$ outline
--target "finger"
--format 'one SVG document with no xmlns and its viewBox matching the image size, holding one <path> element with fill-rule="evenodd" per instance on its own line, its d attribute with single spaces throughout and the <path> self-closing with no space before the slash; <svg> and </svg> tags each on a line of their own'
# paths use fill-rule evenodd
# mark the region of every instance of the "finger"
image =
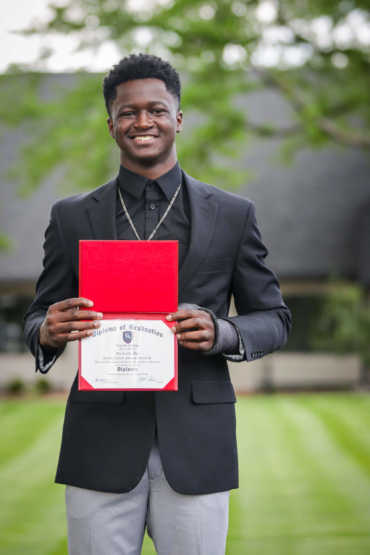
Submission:
<svg viewBox="0 0 370 555">
<path fill-rule="evenodd" d="M 182 341 L 203 342 L 210 342 L 212 339 L 211 335 L 208 331 L 204 330 L 199 330 L 201 331 L 196 331 L 181 333 L 176 334 L 177 339 L 181 340 Z"/>
<path fill-rule="evenodd" d="M 76 309 L 72 309 L 66 312 L 61 312 L 58 318 L 58 322 L 65 322 L 77 320 L 89 320 L 93 319 L 98 320 L 103 318 L 103 314 L 99 312 L 90 311 L 86 310 L 80 310 Z"/>
<path fill-rule="evenodd" d="M 167 321 L 175 320 L 179 320 L 188 319 L 196 316 L 200 311 L 193 309 L 184 309 L 170 314 L 166 316 Z"/>
<path fill-rule="evenodd" d="M 72 308 L 83 306 L 88 307 L 92 307 L 94 303 L 90 300 L 85 298 L 79 297 L 77 298 L 72 298 L 56 303 L 49 308 L 51 309 L 61 311 L 68 310 Z"/>
<path fill-rule="evenodd" d="M 71 322 L 67 322 L 59 324 L 56 329 L 56 333 L 58 334 L 72 332 L 76 331 L 80 331 L 99 328 L 101 325 L 100 321 L 91 321 L 81 322 L 77 321 Z"/>
<path fill-rule="evenodd" d="M 82 331 L 73 333 L 69 333 L 62 336 L 63 337 L 65 342 L 69 342 L 74 341 L 81 339 L 83 339 L 92 335 L 94 331 L 90 330 L 84 330 L 86 331 Z"/>
<path fill-rule="evenodd" d="M 190 350 L 203 351 L 205 352 L 210 350 L 211 349 L 211 345 L 207 342 L 182 341 L 179 341 L 180 345 L 183 347 L 190 349 Z"/>
<path fill-rule="evenodd" d="M 191 319 L 184 320 L 180 322 L 179 322 L 173 327 L 171 329 L 174 333 L 183 332 L 183 331 L 192 329 L 195 330 L 200 329 L 204 329 L 206 328 L 208 323 L 207 321 L 200 318 L 189 318 Z"/>
</svg>

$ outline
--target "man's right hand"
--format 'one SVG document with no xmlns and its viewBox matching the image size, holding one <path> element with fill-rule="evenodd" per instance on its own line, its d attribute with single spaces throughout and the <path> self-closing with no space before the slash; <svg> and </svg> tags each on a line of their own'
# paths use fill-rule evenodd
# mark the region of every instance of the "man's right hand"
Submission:
<svg viewBox="0 0 370 555">
<path fill-rule="evenodd" d="M 72 298 L 51 305 L 40 328 L 39 339 L 40 344 L 46 349 L 53 349 L 61 347 L 64 343 L 81 339 L 93 334 L 93 329 L 99 328 L 101 324 L 98 320 L 103 318 L 103 314 L 97 312 L 86 310 L 79 310 L 79 307 L 93 307 L 93 302 L 84 298 Z"/>
</svg>

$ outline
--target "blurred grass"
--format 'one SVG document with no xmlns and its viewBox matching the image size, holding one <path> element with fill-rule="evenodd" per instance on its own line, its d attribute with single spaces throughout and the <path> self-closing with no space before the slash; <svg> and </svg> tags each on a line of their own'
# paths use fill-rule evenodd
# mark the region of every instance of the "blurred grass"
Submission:
<svg viewBox="0 0 370 555">
<path fill-rule="evenodd" d="M 355 394 L 319 394 L 315 395 L 290 395 L 243 397 L 238 399 L 237 408 L 240 466 L 240 489 L 232 492 L 227 555 L 368 555 L 370 551 L 370 396 Z M 64 401 L 40 400 L 4 400 L 0 402 L 0 551 L 1 555 L 67 555 L 64 488 L 53 483 L 59 448 L 64 408 Z M 153 543 L 146 537 L 142 555 L 154 555 Z"/>
</svg>

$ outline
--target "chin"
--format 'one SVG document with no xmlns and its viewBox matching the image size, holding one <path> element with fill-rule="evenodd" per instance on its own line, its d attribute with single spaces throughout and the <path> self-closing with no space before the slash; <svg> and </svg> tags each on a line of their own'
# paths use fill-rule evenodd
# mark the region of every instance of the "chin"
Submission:
<svg viewBox="0 0 370 555">
<path fill-rule="evenodd" d="M 149 154 L 142 153 L 142 154 L 135 157 L 136 161 L 143 163 L 148 162 L 154 162 L 154 161 L 162 159 L 163 156 L 161 152 L 160 154 L 156 153 L 152 154 L 148 153 Z"/>
<path fill-rule="evenodd" d="M 149 152 L 141 152 L 137 153 L 137 152 L 133 153 L 132 159 L 138 162 L 145 163 L 145 162 L 150 163 L 152 163 L 156 161 L 165 160 L 169 153 L 168 151 L 157 152 L 153 152 L 147 151 Z"/>
</svg>

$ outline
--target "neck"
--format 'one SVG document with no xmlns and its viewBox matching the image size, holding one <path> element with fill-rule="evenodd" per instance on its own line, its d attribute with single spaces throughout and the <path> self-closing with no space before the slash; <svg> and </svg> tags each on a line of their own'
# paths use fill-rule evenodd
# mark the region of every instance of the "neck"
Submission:
<svg viewBox="0 0 370 555">
<path fill-rule="evenodd" d="M 177 161 L 177 155 L 175 149 L 168 158 L 164 161 L 153 161 L 151 160 L 146 163 L 146 161 L 141 161 L 139 162 L 128 159 L 120 150 L 120 162 L 122 166 L 129 170 L 142 176 L 146 177 L 151 180 L 154 180 L 161 176 L 170 170 L 174 167 Z"/>
</svg>

